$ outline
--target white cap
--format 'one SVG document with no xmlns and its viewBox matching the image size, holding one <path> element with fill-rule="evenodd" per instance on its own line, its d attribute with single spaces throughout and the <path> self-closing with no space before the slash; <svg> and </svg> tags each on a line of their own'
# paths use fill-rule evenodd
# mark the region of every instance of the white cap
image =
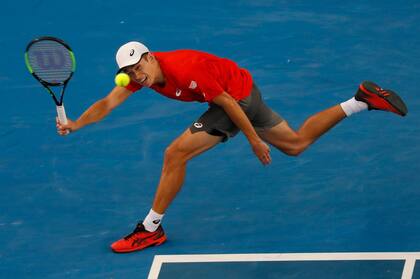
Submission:
<svg viewBox="0 0 420 279">
<path fill-rule="evenodd" d="M 119 69 L 121 69 L 128 66 L 133 65 L 139 62 L 143 54 L 149 52 L 149 50 L 146 46 L 141 43 L 133 41 L 125 44 L 121 46 L 118 50 L 116 54 L 116 59 Z"/>
</svg>

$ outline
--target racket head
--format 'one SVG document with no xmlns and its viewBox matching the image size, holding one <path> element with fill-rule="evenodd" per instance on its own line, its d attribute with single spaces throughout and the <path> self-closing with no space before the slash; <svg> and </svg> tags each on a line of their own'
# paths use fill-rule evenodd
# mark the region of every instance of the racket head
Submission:
<svg viewBox="0 0 420 279">
<path fill-rule="evenodd" d="M 25 63 L 30 73 L 40 82 L 44 85 L 53 86 L 58 86 L 66 84 L 73 74 L 76 68 L 76 61 L 72 50 L 64 41 L 55 37 L 46 36 L 37 38 L 31 41 L 28 45 L 25 52 Z"/>
</svg>

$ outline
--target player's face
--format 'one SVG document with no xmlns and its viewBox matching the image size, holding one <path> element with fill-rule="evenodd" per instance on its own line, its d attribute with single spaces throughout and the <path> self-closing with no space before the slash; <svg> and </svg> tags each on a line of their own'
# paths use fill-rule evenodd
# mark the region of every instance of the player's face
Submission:
<svg viewBox="0 0 420 279">
<path fill-rule="evenodd" d="M 132 79 L 139 83 L 143 86 L 149 87 L 154 84 L 158 83 L 161 78 L 162 73 L 161 73 L 159 65 L 155 57 L 149 54 L 145 54 L 138 63 L 133 66 L 128 72 L 128 73 Z"/>
</svg>

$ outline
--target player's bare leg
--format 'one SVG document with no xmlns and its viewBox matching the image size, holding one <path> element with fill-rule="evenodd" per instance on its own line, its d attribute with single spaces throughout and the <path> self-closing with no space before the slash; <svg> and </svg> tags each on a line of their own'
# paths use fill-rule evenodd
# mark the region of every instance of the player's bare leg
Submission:
<svg viewBox="0 0 420 279">
<path fill-rule="evenodd" d="M 337 105 L 316 114 L 308 118 L 299 129 L 298 132 L 289 127 L 288 123 L 284 121 L 270 129 L 267 130 L 260 133 L 260 135 L 263 139 L 288 155 L 296 156 L 303 152 L 307 147 L 315 141 L 322 135 L 329 130 L 347 116 L 339 105 Z"/>
<path fill-rule="evenodd" d="M 160 180 L 154 200 L 152 209 L 149 212 L 143 222 L 139 222 L 133 232 L 112 244 L 111 248 L 114 252 L 121 253 L 136 251 L 152 246 L 159 245 L 166 241 L 166 236 L 161 225 L 161 221 L 166 210 L 181 188 L 184 181 L 187 163 L 191 159 L 218 144 L 222 139 L 222 137 L 214 136 L 210 135 L 205 132 L 201 132 L 193 133 L 188 129 L 169 146 L 165 152 L 163 166 Z"/>
<path fill-rule="evenodd" d="M 155 196 L 153 204 L 153 210 L 160 214 L 164 213 L 173 199 L 181 188 L 183 184 L 186 170 L 187 162 L 191 159 L 216 145 L 222 140 L 222 137 L 214 136 L 204 132 L 199 132 L 192 134 L 189 129 L 188 129 L 166 149 L 160 181 Z"/>
<path fill-rule="evenodd" d="M 380 110 L 389 111 L 402 116 L 405 116 L 407 112 L 407 107 L 399 96 L 394 92 L 390 90 L 381 88 L 376 84 L 369 81 L 365 81 L 359 87 L 355 97 L 347 101 L 320 112 L 308 118 L 299 129 L 297 132 L 291 129 L 286 121 L 284 121 L 270 129 L 260 132 L 262 138 L 288 155 L 297 156 L 320 137 L 343 119 L 352 114 L 366 109 L 373 110 Z"/>
</svg>

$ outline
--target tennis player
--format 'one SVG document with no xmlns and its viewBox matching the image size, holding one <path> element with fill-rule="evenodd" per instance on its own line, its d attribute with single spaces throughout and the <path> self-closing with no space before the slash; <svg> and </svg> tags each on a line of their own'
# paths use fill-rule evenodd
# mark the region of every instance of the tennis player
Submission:
<svg viewBox="0 0 420 279">
<path fill-rule="evenodd" d="M 405 104 L 395 92 L 381 87 L 370 81 L 365 81 L 359 86 L 355 96 L 344 102 L 336 105 L 309 117 L 297 131 L 293 130 L 283 118 L 264 103 L 262 96 L 250 73 L 229 59 L 221 58 L 205 52 L 190 50 L 180 50 L 164 52 L 150 52 L 146 46 L 138 42 L 128 42 L 119 48 L 116 55 L 116 60 L 120 71 L 126 72 L 131 78 L 130 84 L 125 87 L 115 87 L 107 96 L 93 104 L 75 121 L 68 120 L 68 124 L 64 125 L 57 120 L 57 127 L 59 135 L 66 135 L 66 130 L 74 132 L 87 125 L 100 121 L 135 92 L 144 87 L 148 87 L 169 98 L 186 102 L 208 102 L 209 108 L 199 118 L 166 148 L 161 176 L 152 207 L 144 220 L 139 222 L 133 232 L 112 244 L 111 249 L 115 252 L 130 252 L 161 244 L 167 239 L 161 224 L 167 208 L 183 185 L 187 162 L 194 157 L 233 137 L 242 130 L 257 158 L 265 165 L 271 163 L 270 145 L 290 156 L 298 156 L 323 134 L 345 118 L 365 110 L 382 110 L 405 116 L 407 112 Z"/>
</svg>

